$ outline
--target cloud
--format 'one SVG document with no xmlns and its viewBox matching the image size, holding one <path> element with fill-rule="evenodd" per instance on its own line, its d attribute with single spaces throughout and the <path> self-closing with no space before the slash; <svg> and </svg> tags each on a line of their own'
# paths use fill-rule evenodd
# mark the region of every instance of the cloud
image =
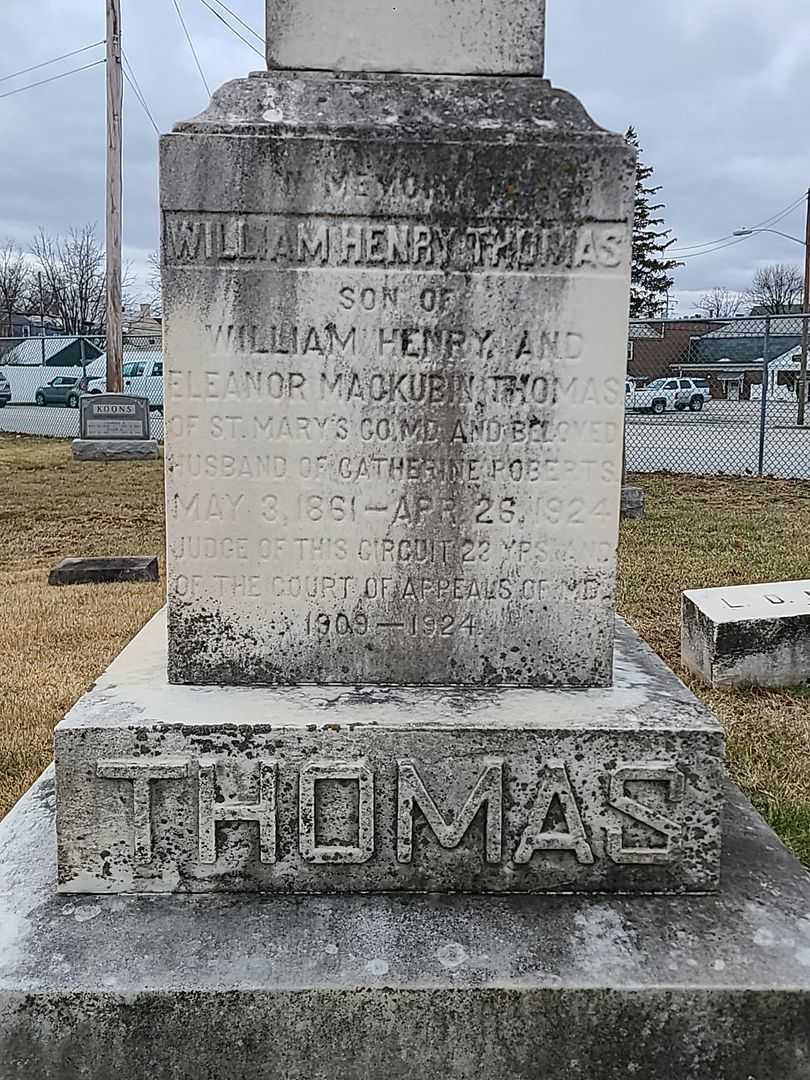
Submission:
<svg viewBox="0 0 810 1080">
<path fill-rule="evenodd" d="M 638 129 L 646 160 L 655 166 L 669 223 L 681 247 L 725 236 L 738 227 L 761 221 L 799 198 L 810 177 L 810 112 L 807 108 L 807 56 L 810 51 L 810 5 L 804 0 L 703 0 L 687 4 L 663 4 L 642 0 L 550 0 L 547 45 L 549 77 L 578 95 L 599 124 L 623 131 L 631 122 Z M 10 234 L 26 245 L 39 224 L 53 230 L 104 219 L 104 73 L 101 66 L 0 101 L 0 237 Z M 164 130 L 204 109 L 208 97 L 170 1 L 124 0 L 124 47 L 159 127 Z M 3 0 L 3 32 L 0 42 L 0 75 L 103 38 L 103 5 L 93 0 Z M 129 88 L 125 108 L 125 253 L 142 275 L 147 253 L 158 245 L 157 136 Z M 797 261 L 797 246 L 766 236 L 690 261 L 677 274 L 676 286 L 688 304 L 692 295 L 715 285 L 743 288 L 762 261 Z M 207 79 L 212 88 L 261 66 L 261 59 L 238 40 L 197 0 L 180 0 Z M 228 0 L 230 6 L 258 31 L 264 28 L 264 0 Z M 802 229 L 801 206 L 777 226 L 797 235 Z M 48 69 L 0 86 L 1 91 L 51 73 Z M 85 55 L 63 62 L 54 72 L 85 62 Z"/>
</svg>

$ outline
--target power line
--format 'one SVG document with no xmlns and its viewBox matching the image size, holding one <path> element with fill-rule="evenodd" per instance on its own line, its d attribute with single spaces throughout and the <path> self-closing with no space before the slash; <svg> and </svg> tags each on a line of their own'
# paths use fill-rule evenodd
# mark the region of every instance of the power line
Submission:
<svg viewBox="0 0 810 1080">
<path fill-rule="evenodd" d="M 698 251 L 692 254 L 678 256 L 679 261 L 687 261 L 700 256 L 706 255 L 732 247 L 744 242 L 748 237 L 746 236 L 723 243 L 704 251 Z"/>
<path fill-rule="evenodd" d="M 144 99 L 138 92 L 135 84 L 130 77 L 129 73 L 124 67 L 124 77 L 127 85 L 133 93 L 137 102 L 147 115 L 156 135 L 160 135 L 160 129 L 154 119 Z"/>
<path fill-rule="evenodd" d="M 211 96 L 211 91 L 202 68 L 199 58 L 187 26 L 181 10 L 179 0 L 173 0 L 174 6 L 196 64 L 197 68 L 209 97 Z"/>
<path fill-rule="evenodd" d="M 124 76 L 149 119 L 157 135 L 160 136 L 160 131 L 139 84 L 132 65 L 122 48 L 122 56 L 124 63 Z"/>
<path fill-rule="evenodd" d="M 236 20 L 242 27 L 259 40 L 262 45 L 265 45 L 265 37 L 256 31 L 235 12 L 224 3 L 223 0 L 215 0 L 215 2 Z"/>
<path fill-rule="evenodd" d="M 772 218 L 766 219 L 766 221 L 758 223 L 758 224 L 752 228 L 761 228 L 764 226 L 770 226 L 777 223 L 789 214 L 794 209 L 804 202 L 806 198 L 806 193 L 803 193 L 798 199 L 783 211 Z"/>
<path fill-rule="evenodd" d="M 106 63 L 106 59 L 101 59 L 94 62 L 33 83 L 23 86 L 11 91 L 6 91 L 0 95 L 0 99 L 15 95 L 29 89 L 44 85 L 76 73 L 87 70 Z"/>
<path fill-rule="evenodd" d="M 726 246 L 726 241 L 735 241 L 739 239 L 747 239 L 747 237 L 737 238 L 732 234 L 707 242 L 674 249 L 669 253 L 674 256 L 693 257 L 698 254 L 707 254 L 711 252 L 705 249 L 718 250 L 717 245 Z M 805 200 L 807 194 L 802 194 L 797 200 L 778 213 L 750 227 L 754 230 L 769 226 L 778 223 Z"/>
<path fill-rule="evenodd" d="M 7 81 L 28 73 L 51 65 L 60 61 L 80 54 L 91 50 L 105 44 L 103 38 L 101 41 L 67 53 L 49 60 L 21 70 L 11 74 L 0 77 L 0 83 Z"/>
<path fill-rule="evenodd" d="M 264 60 L 266 59 L 265 53 L 259 50 L 238 31 L 226 21 L 224 17 L 206 0 L 201 0 L 201 3 L 241 41 Z"/>
</svg>

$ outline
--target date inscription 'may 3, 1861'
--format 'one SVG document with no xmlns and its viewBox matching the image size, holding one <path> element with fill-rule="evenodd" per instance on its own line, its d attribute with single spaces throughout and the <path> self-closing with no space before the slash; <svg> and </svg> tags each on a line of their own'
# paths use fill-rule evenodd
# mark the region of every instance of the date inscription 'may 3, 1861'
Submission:
<svg viewBox="0 0 810 1080">
<path fill-rule="evenodd" d="M 610 680 L 615 556 L 622 441 L 624 316 L 629 248 L 627 224 L 435 223 L 424 220 L 182 212 L 164 214 L 167 305 L 167 413 L 169 544 L 170 674 L 178 682 L 302 682 L 602 686 Z"/>
</svg>

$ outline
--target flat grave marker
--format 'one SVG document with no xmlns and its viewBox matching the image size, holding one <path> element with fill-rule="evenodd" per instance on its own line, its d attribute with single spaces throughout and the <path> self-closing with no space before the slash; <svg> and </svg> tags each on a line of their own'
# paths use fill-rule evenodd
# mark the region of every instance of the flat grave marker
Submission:
<svg viewBox="0 0 810 1080">
<path fill-rule="evenodd" d="M 685 666 L 713 687 L 745 686 L 788 687 L 810 682 L 810 580 L 793 581 L 692 590 L 683 593 L 682 612 L 682 660 Z"/>
</svg>

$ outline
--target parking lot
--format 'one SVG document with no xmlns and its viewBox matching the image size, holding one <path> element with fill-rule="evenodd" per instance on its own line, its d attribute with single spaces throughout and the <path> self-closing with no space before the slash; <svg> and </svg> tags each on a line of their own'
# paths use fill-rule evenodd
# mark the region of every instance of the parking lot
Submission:
<svg viewBox="0 0 810 1080">
<path fill-rule="evenodd" d="M 668 412 L 660 416 L 640 413 L 628 413 L 626 441 L 627 469 L 636 472 L 666 471 L 697 474 L 758 475 L 761 422 L 761 402 L 712 401 L 700 412 Z M 810 479 L 810 426 L 801 429 L 796 426 L 796 403 L 792 401 L 775 401 L 768 404 L 766 414 L 763 474 L 786 479 Z"/>
</svg>

